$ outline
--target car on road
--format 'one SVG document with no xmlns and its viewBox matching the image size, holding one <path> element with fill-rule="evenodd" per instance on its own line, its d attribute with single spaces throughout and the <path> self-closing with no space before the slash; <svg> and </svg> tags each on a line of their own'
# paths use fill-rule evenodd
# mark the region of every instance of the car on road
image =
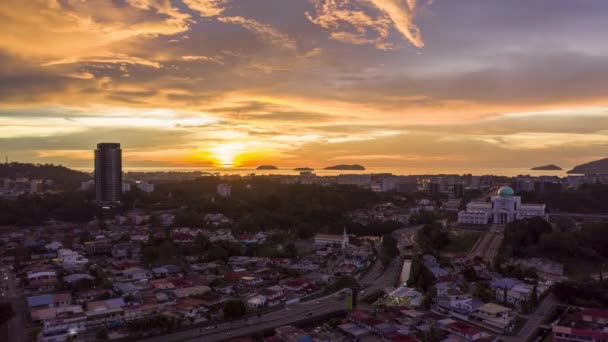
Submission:
<svg viewBox="0 0 608 342">
<path fill-rule="evenodd" d="M 309 312 L 308 311 L 307 316 L 312 316 L 313 312 Z"/>
</svg>

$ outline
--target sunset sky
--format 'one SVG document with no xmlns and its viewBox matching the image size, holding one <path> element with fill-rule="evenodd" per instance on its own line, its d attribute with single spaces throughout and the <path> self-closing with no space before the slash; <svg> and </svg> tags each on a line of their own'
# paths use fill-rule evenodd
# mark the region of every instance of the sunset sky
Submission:
<svg viewBox="0 0 608 342">
<path fill-rule="evenodd" d="M 126 167 L 250 166 L 270 163 L 281 166 L 324 166 L 342 163 L 359 163 L 368 166 L 415 165 L 419 167 L 529 167 L 552 163 L 567 167 L 608 156 L 608 0 L 126 0 L 2 0 L 0 10 L 0 153 L 22 162 L 51 162 L 79 168 L 92 167 L 92 151 L 98 142 L 121 142 Z"/>
</svg>

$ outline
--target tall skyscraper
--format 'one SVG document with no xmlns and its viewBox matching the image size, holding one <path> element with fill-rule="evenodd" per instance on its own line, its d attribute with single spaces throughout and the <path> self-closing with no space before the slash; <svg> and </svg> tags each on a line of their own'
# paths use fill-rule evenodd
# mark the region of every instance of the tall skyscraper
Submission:
<svg viewBox="0 0 608 342">
<path fill-rule="evenodd" d="M 122 191 L 122 151 L 119 143 L 99 143 L 95 152 L 95 179 L 96 199 L 99 204 L 114 204 L 120 202 L 120 198 Z"/>
</svg>

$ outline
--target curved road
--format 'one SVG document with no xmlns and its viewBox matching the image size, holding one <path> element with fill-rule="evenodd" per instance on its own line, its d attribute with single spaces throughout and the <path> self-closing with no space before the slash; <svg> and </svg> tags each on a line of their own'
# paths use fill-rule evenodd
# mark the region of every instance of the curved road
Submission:
<svg viewBox="0 0 608 342">
<path fill-rule="evenodd" d="M 295 324 L 302 322 L 320 318 L 346 310 L 346 298 L 336 298 L 343 291 L 339 291 L 329 296 L 308 302 L 291 305 L 286 308 L 267 313 L 259 317 L 252 317 L 235 321 L 228 323 L 223 323 L 213 327 L 199 328 L 168 334 L 141 340 L 146 342 L 185 341 L 195 341 L 208 342 L 223 341 L 232 338 L 252 335 L 286 325 Z"/>
</svg>

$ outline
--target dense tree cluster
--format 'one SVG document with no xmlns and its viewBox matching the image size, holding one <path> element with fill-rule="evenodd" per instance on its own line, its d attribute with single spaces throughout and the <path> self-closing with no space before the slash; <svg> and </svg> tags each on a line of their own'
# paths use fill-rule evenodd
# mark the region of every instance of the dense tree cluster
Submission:
<svg viewBox="0 0 608 342">
<path fill-rule="evenodd" d="M 224 319 L 231 320 L 237 319 L 243 317 L 247 312 L 247 308 L 242 300 L 231 300 L 224 303 L 223 311 Z"/>
<path fill-rule="evenodd" d="M 431 289 L 435 284 L 435 280 L 433 275 L 431 271 L 424 265 L 423 260 L 421 255 L 417 255 L 417 256 L 413 258 L 410 271 L 410 275 L 407 284 L 408 286 L 413 287 L 420 291 L 425 293 Z"/>
<path fill-rule="evenodd" d="M 581 282 L 577 282 L 569 281 L 556 284 L 554 287 L 554 293 L 559 300 L 570 305 L 586 307 L 598 307 L 603 308 L 608 307 L 608 281 L 592 282 L 593 281 Z"/>
<path fill-rule="evenodd" d="M 499 261 L 509 258 L 545 257 L 568 264 L 575 261 L 579 265 L 596 265 L 598 273 L 601 267 L 608 259 L 608 222 L 593 222 L 585 223 L 578 229 L 557 226 L 554 230 L 550 224 L 541 218 L 533 218 L 514 222 L 506 227 L 505 237 L 501 251 Z"/>
<path fill-rule="evenodd" d="M 380 254 L 380 259 L 384 266 L 389 264 L 393 259 L 399 255 L 399 252 L 397 240 L 390 234 L 387 234 L 383 236 L 382 246 Z"/>
<path fill-rule="evenodd" d="M 447 246 L 449 242 L 449 237 L 447 232 L 442 229 L 441 225 L 437 224 L 427 224 L 418 232 L 417 237 L 417 242 L 425 254 L 426 253 L 435 254 L 439 251 Z"/>
<path fill-rule="evenodd" d="M 543 192 L 521 192 L 523 202 L 536 203 L 545 203 L 550 210 L 555 211 L 559 211 L 583 213 L 604 213 L 608 212 L 608 184 L 584 184 L 578 189 L 559 192 L 541 193 Z"/>
<path fill-rule="evenodd" d="M 132 192 L 126 195 L 124 201 L 126 206 L 137 206 L 145 209 L 154 210 L 163 202 L 163 207 L 172 206 L 179 209 L 176 214 L 176 224 L 184 226 L 201 226 L 205 224 L 205 214 L 212 212 L 220 212 L 235 220 L 235 226 L 238 231 L 253 231 L 275 229 L 290 230 L 302 238 L 310 237 L 320 230 L 327 233 L 341 233 L 345 226 L 350 226 L 350 220 L 347 214 L 352 210 L 365 207 L 378 201 L 380 195 L 355 186 L 326 186 L 291 184 L 282 184 L 268 177 L 259 177 L 235 179 L 229 182 L 232 187 L 232 196 L 224 198 L 215 195 L 216 187 L 221 181 L 219 177 L 203 177 L 198 180 L 158 185 L 155 192 L 151 194 Z"/>
<path fill-rule="evenodd" d="M 52 180 L 58 190 L 75 190 L 80 186 L 81 182 L 91 179 L 90 175 L 86 173 L 70 169 L 61 165 L 47 164 L 34 164 L 13 162 L 8 164 L 0 163 L 0 178 L 14 178 L 23 177 L 33 179 Z"/>
<path fill-rule="evenodd" d="M 61 193 L 48 193 L 38 196 L 23 195 L 15 199 L 4 199 L 0 198 L 0 225 L 37 225 L 51 219 L 62 221 L 79 222 L 86 222 L 92 220 L 95 216 L 97 211 L 92 194 L 81 192 L 65 192 Z"/>
<path fill-rule="evenodd" d="M 143 259 L 146 264 L 159 266 L 160 265 L 168 265 L 166 264 L 179 265 L 181 262 L 181 252 L 179 248 L 171 241 L 166 239 L 155 239 L 150 243 L 144 246 L 142 251 Z"/>
</svg>

